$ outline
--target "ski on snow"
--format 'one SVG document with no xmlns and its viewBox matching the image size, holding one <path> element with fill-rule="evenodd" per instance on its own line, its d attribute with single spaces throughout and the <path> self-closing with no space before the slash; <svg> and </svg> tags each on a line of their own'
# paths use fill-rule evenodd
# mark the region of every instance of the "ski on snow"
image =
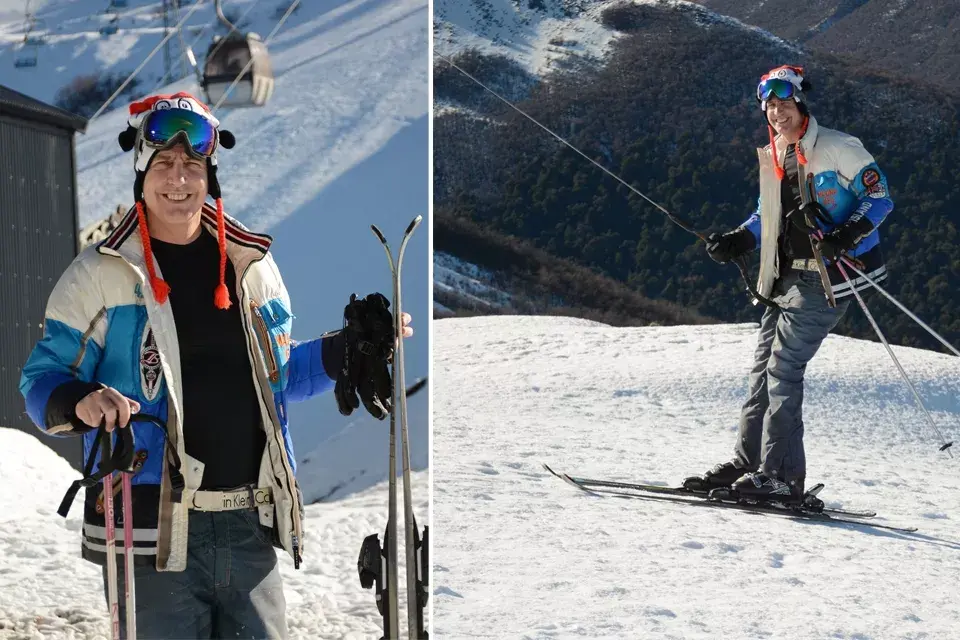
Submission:
<svg viewBox="0 0 960 640">
<path fill-rule="evenodd" d="M 679 487 L 672 487 L 581 478 L 556 471 L 544 463 L 543 468 L 560 479 L 588 494 L 629 499 L 656 500 L 691 505 L 727 509 L 732 509 L 796 519 L 853 524 L 875 528 L 907 533 L 917 532 L 917 527 L 903 527 L 878 523 L 867 519 L 877 515 L 873 512 L 847 511 L 838 509 L 814 511 L 797 506 L 790 506 L 777 503 L 755 503 L 709 499 L 705 493 L 698 493 Z M 817 491 L 823 486 L 817 484 Z"/>
<path fill-rule="evenodd" d="M 401 278 L 402 261 L 408 241 L 422 220 L 419 214 L 407 227 L 402 238 L 396 262 L 384 234 L 374 225 L 370 225 L 386 252 L 392 277 L 395 350 L 392 366 L 394 396 L 390 418 L 388 483 L 389 487 L 388 519 L 383 546 L 375 533 L 364 540 L 357 563 L 362 588 L 375 588 L 377 604 L 383 623 L 383 640 L 398 640 L 400 631 L 399 621 L 398 584 L 396 446 L 396 425 L 399 415 L 403 482 L 408 636 L 410 640 L 427 640 L 428 636 L 424 623 L 423 615 L 428 595 L 427 586 L 427 570 L 429 566 L 429 527 L 425 526 L 421 537 L 414 517 L 411 490 L 409 439 L 407 424 L 406 395 L 402 325 Z"/>
<path fill-rule="evenodd" d="M 707 498 L 707 493 L 694 491 L 683 487 L 674 487 L 637 483 L 632 483 L 585 478 L 564 474 L 576 484 L 587 487 L 598 487 L 630 490 L 661 494 Z M 877 515 L 874 511 L 853 510 L 837 508 L 823 507 L 820 512 L 835 515 L 860 518 L 871 518 Z M 822 483 L 816 485 L 807 492 L 805 496 L 815 497 L 824 487 Z"/>
</svg>

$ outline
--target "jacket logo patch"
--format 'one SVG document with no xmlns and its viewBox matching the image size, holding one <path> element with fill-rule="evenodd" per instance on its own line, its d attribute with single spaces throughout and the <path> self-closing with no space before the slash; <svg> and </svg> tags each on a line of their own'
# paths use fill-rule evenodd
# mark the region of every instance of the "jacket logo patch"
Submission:
<svg viewBox="0 0 960 640">
<path fill-rule="evenodd" d="M 876 183 L 866 189 L 866 194 L 871 198 L 879 199 L 887 197 L 887 191 L 882 183 Z"/>
<path fill-rule="evenodd" d="M 836 198 L 839 191 L 835 188 L 829 188 L 831 189 L 817 190 L 817 198 L 819 202 L 829 209 L 836 207 Z"/>
<path fill-rule="evenodd" d="M 871 187 L 875 185 L 880 182 L 880 178 L 879 174 L 876 170 L 872 169 L 867 169 L 863 174 L 862 180 L 865 187 Z"/>
<path fill-rule="evenodd" d="M 140 357 L 141 390 L 148 401 L 152 401 L 158 396 L 162 374 L 160 356 L 151 327 L 147 325 L 144 330 L 143 338 L 141 342 Z"/>
</svg>

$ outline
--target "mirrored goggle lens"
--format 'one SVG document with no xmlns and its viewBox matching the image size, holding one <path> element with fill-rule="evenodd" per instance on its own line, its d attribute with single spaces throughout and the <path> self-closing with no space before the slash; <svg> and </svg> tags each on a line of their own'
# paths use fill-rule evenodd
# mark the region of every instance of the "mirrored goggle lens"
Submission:
<svg viewBox="0 0 960 640">
<path fill-rule="evenodd" d="M 144 140 L 151 145 L 164 146 L 168 144 L 181 132 L 186 134 L 191 149 L 197 154 L 204 156 L 212 155 L 216 145 L 216 132 L 211 123 L 200 115 L 192 111 L 184 109 L 167 109 L 152 112 L 144 121 L 143 130 Z"/>
<path fill-rule="evenodd" d="M 794 96 L 795 86 L 790 82 L 786 80 L 776 79 L 769 79 L 762 82 L 758 88 L 758 96 L 760 100 L 765 101 L 770 99 L 772 94 L 781 99 L 787 99 Z"/>
</svg>

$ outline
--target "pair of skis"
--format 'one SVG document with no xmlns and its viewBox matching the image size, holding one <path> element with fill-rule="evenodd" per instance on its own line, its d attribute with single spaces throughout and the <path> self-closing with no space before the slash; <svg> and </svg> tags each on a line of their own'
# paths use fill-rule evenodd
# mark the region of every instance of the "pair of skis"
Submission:
<svg viewBox="0 0 960 640">
<path fill-rule="evenodd" d="M 429 527 L 424 526 L 422 539 L 414 516 L 411 489 L 409 439 L 408 433 L 402 326 L 401 271 L 404 254 L 408 241 L 422 220 L 419 214 L 408 226 L 403 235 L 398 255 L 395 261 L 387 240 L 378 227 L 371 225 L 373 231 L 384 247 L 392 275 L 395 350 L 392 363 L 393 390 L 394 394 L 390 418 L 389 455 L 389 507 L 387 525 L 382 547 L 377 534 L 369 535 L 363 542 L 358 563 L 361 584 L 363 588 L 375 588 L 378 609 L 382 616 L 384 634 L 381 640 L 400 640 L 398 592 L 398 553 L 397 536 L 396 425 L 399 417 L 402 452 L 402 469 L 404 505 L 408 635 L 409 640 L 428 640 L 423 614 L 427 599 L 429 560 Z"/>
<path fill-rule="evenodd" d="M 684 488 L 579 477 L 556 471 L 544 463 L 544 469 L 560 479 L 589 494 L 622 498 L 672 502 L 695 506 L 735 509 L 796 519 L 852 524 L 912 534 L 918 530 L 914 527 L 904 527 L 879 523 L 869 520 L 876 516 L 876 512 L 828 508 L 815 496 L 823 489 L 823 484 L 818 484 L 805 494 L 802 502 L 796 506 L 777 502 L 746 502 L 733 497 L 721 499 L 712 499 L 705 493 L 697 492 Z"/>
</svg>

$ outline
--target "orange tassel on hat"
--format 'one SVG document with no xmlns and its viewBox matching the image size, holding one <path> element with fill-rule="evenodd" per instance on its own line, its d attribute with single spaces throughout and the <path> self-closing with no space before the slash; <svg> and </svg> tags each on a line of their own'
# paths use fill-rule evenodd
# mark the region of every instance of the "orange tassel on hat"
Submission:
<svg viewBox="0 0 960 640">
<path fill-rule="evenodd" d="M 784 169 L 779 165 L 778 154 L 775 143 L 775 132 L 772 126 L 768 124 L 768 130 L 773 159 L 774 169 L 778 180 L 782 180 L 785 175 Z M 797 159 L 800 165 L 807 166 L 808 160 L 802 151 L 800 142 L 797 142 L 796 149 Z M 804 121 L 803 128 L 801 134 L 801 140 L 806 133 L 809 123 L 809 116 Z"/>
<path fill-rule="evenodd" d="M 154 264 L 154 260 L 151 247 L 150 236 L 143 204 L 138 200 L 135 204 L 138 216 L 138 225 L 144 252 L 144 258 L 148 273 L 151 287 L 155 298 L 159 304 L 165 303 L 168 298 L 170 291 L 170 287 L 168 283 L 161 278 L 157 276 Z"/>
<path fill-rule="evenodd" d="M 217 222 L 218 242 L 220 254 L 220 258 L 219 275 L 220 281 L 215 290 L 214 302 L 217 308 L 226 310 L 231 306 L 231 302 L 229 292 L 225 282 L 225 275 L 227 259 L 226 249 L 225 228 L 223 207 L 221 198 L 216 198 L 217 210 Z"/>
</svg>

